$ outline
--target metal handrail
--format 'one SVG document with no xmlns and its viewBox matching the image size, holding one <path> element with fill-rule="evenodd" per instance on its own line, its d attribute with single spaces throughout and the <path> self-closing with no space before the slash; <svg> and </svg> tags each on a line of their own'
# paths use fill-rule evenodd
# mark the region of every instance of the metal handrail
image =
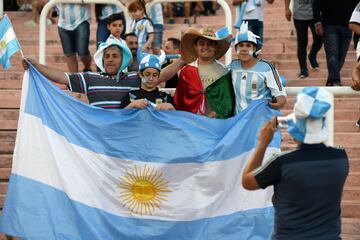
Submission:
<svg viewBox="0 0 360 240">
<path fill-rule="evenodd" d="M 96 3 L 107 4 L 111 4 L 119 6 L 124 11 L 124 15 L 126 19 L 126 26 L 127 32 L 130 28 L 130 26 L 131 18 L 126 7 L 118 0 L 50 0 L 44 7 L 41 12 L 39 24 L 39 63 L 44 64 L 45 64 L 46 48 L 46 18 L 50 9 L 59 3 L 66 3 L 87 4 Z"/>
<path fill-rule="evenodd" d="M 225 0 L 216 0 L 217 3 L 223 8 L 225 15 L 225 25 L 228 29 L 231 34 L 232 31 L 232 16 L 231 11 L 229 6 Z M 172 2 L 170 3 L 177 2 L 195 2 L 193 0 L 154 0 L 152 1 L 146 5 L 147 9 L 151 9 L 152 6 L 157 3 L 166 2 Z M 230 64 L 232 56 L 231 54 L 231 50 L 229 47 L 229 49 L 225 55 L 225 63 L 226 65 Z M 205 1 L 207 0 L 196 0 L 195 1 L 199 2 Z"/>
</svg>

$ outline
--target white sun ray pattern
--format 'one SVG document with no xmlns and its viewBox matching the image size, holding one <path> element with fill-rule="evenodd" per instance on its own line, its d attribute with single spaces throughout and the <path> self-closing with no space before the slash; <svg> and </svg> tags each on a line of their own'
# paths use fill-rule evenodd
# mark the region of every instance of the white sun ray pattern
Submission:
<svg viewBox="0 0 360 240">
<path fill-rule="evenodd" d="M 142 170 L 136 164 L 132 172 L 126 171 L 125 175 L 119 179 L 120 183 L 118 187 L 121 189 L 119 197 L 121 202 L 126 208 L 130 210 L 130 214 L 152 215 L 156 208 L 161 209 L 160 205 L 167 201 L 167 193 L 172 191 L 168 186 L 168 182 L 164 179 L 163 173 L 158 173 L 154 167 L 150 168 L 145 164 Z"/>
</svg>

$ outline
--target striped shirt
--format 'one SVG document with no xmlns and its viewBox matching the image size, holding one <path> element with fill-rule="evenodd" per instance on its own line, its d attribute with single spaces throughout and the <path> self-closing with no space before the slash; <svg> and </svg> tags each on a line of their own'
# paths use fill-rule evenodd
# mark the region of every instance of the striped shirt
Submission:
<svg viewBox="0 0 360 240">
<path fill-rule="evenodd" d="M 86 94 L 90 104 L 91 105 L 103 108 L 123 108 L 127 106 L 130 102 L 129 95 L 130 90 L 139 89 L 141 81 L 137 73 L 132 73 L 127 74 L 121 73 L 120 78 L 118 82 L 109 76 L 98 73 L 87 72 L 85 73 L 75 73 L 67 75 L 69 83 L 68 84 L 70 91 L 75 92 Z"/>
<path fill-rule="evenodd" d="M 145 17 L 141 19 L 136 21 L 132 21 L 131 26 L 131 31 L 135 33 L 135 34 L 138 38 L 138 42 L 139 48 L 142 48 L 145 44 L 148 38 L 148 35 L 154 31 L 153 26 L 151 22 L 148 18 Z"/>
<path fill-rule="evenodd" d="M 71 31 L 75 29 L 82 23 L 87 20 L 90 24 L 90 5 L 88 4 L 58 4 L 59 14 L 58 27 L 62 28 L 66 30 Z"/>
<path fill-rule="evenodd" d="M 105 19 L 112 15 L 113 14 L 119 13 L 123 12 L 122 8 L 118 7 L 120 6 L 110 4 L 108 5 L 106 5 L 102 7 L 101 16 L 98 18 L 101 20 Z"/>
<path fill-rule="evenodd" d="M 286 96 L 286 92 L 281 82 L 279 74 L 276 68 L 271 64 L 263 60 L 259 60 L 255 65 L 250 68 L 246 69 L 242 68 L 239 60 L 233 60 L 231 64 L 232 76 L 233 85 L 236 98 L 236 102 L 235 113 L 237 114 L 246 108 L 252 101 L 262 99 L 273 99 L 271 97 Z"/>
</svg>

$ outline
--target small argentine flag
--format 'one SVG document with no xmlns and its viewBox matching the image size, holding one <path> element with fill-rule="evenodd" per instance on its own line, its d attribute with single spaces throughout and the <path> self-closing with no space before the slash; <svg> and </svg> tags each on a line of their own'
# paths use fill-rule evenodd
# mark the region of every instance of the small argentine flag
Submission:
<svg viewBox="0 0 360 240">
<path fill-rule="evenodd" d="M 16 37 L 13 27 L 9 18 L 8 18 L 6 14 L 0 21 L 0 62 L 2 65 L 4 69 L 8 69 L 11 67 L 10 60 L 11 56 L 21 49 L 21 48 Z"/>
</svg>

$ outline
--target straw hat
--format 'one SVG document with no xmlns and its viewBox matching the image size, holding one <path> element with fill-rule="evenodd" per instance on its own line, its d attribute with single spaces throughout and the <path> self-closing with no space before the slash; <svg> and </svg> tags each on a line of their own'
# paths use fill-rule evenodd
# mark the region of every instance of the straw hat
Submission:
<svg viewBox="0 0 360 240">
<path fill-rule="evenodd" d="M 181 39 L 181 44 L 180 48 L 182 57 L 184 60 L 188 62 L 195 61 L 198 57 L 195 51 L 194 46 L 196 40 L 201 37 L 202 38 L 211 40 L 217 42 L 217 45 L 215 54 L 214 58 L 217 59 L 221 58 L 227 51 L 229 48 L 231 43 L 232 42 L 228 41 L 228 37 L 218 38 L 213 30 L 209 28 L 202 29 L 198 30 L 194 28 L 188 28 L 184 33 Z"/>
</svg>

